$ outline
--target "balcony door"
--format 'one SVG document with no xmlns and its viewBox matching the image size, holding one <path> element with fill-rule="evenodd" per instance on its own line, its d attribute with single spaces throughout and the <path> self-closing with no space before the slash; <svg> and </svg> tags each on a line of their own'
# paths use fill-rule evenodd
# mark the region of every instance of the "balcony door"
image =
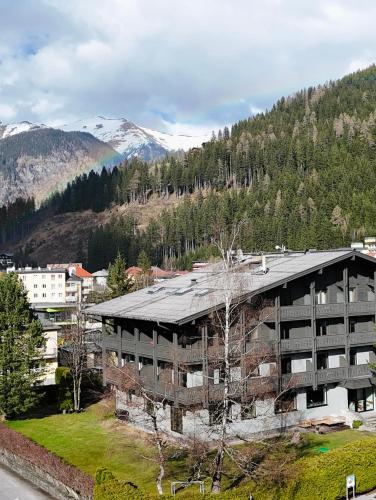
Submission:
<svg viewBox="0 0 376 500">
<path fill-rule="evenodd" d="M 352 411 L 359 412 L 370 411 L 374 409 L 374 396 L 372 387 L 366 387 L 368 388 L 352 389 L 348 389 L 348 396 L 349 410 Z"/>
</svg>

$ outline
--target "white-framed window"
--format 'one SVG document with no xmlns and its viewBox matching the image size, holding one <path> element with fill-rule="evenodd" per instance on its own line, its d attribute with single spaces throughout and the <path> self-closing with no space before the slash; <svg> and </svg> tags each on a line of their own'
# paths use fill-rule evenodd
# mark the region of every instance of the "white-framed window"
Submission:
<svg viewBox="0 0 376 500">
<path fill-rule="evenodd" d="M 55 283 L 51 284 L 51 289 L 55 289 L 55 284 L 53 284 Z"/>
<path fill-rule="evenodd" d="M 51 274 L 51 280 L 55 281 L 53 280 L 55 280 L 55 275 L 53 274 Z"/>
<path fill-rule="evenodd" d="M 59 297 L 62 297 L 62 293 L 59 293 Z"/>
<path fill-rule="evenodd" d="M 42 276 L 42 279 L 46 279 L 46 275 L 44 273 Z"/>
<path fill-rule="evenodd" d="M 327 302 L 327 289 L 321 289 L 317 290 L 316 289 L 315 296 L 316 300 L 316 304 L 320 305 L 322 304 L 326 304 Z"/>
<path fill-rule="evenodd" d="M 38 294 L 36 293 L 34 293 L 34 298 L 38 298 Z"/>
<path fill-rule="evenodd" d="M 42 284 L 42 288 L 46 288 L 46 284 Z"/>
<path fill-rule="evenodd" d="M 34 286 L 34 289 L 38 288 L 38 285 L 36 284 L 34 284 L 33 288 Z"/>
<path fill-rule="evenodd" d="M 42 297 L 45 298 L 46 297 L 46 293 L 42 293 Z"/>
</svg>

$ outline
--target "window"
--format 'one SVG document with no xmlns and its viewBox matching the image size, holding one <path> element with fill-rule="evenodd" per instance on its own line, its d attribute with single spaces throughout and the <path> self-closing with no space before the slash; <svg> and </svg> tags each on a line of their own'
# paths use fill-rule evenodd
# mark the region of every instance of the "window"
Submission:
<svg viewBox="0 0 376 500">
<path fill-rule="evenodd" d="M 356 302 L 357 298 L 356 297 L 356 288 L 354 287 L 349 287 L 349 302 Z"/>
<path fill-rule="evenodd" d="M 316 336 L 326 336 L 327 334 L 327 321 L 325 320 L 321 320 L 316 323 Z"/>
<path fill-rule="evenodd" d="M 374 409 L 374 402 L 373 387 L 367 387 L 365 388 L 348 390 L 348 398 L 349 410 L 352 411 L 361 412 L 366 411 L 370 411 Z"/>
<path fill-rule="evenodd" d="M 285 324 L 282 324 L 281 327 L 281 339 L 284 340 L 288 340 L 289 338 L 289 326 Z"/>
<path fill-rule="evenodd" d="M 254 402 L 250 403 L 246 403 L 242 404 L 241 409 L 241 420 L 244 420 L 256 418 L 256 406 Z"/>
<path fill-rule="evenodd" d="M 42 297 L 45 298 L 46 298 L 46 293 L 42 293 Z"/>
<path fill-rule="evenodd" d="M 58 288 L 62 288 L 62 283 L 59 283 L 58 286 Z"/>
<path fill-rule="evenodd" d="M 34 289 L 37 289 L 38 287 L 38 285 L 36 284 L 34 284 Z"/>
<path fill-rule="evenodd" d="M 34 298 L 38 298 L 38 294 L 36 293 L 34 293 Z"/>
<path fill-rule="evenodd" d="M 46 275 L 44 275 L 46 274 L 42 275 L 42 279 L 46 279 Z"/>
<path fill-rule="evenodd" d="M 349 320 L 349 332 L 351 333 L 355 333 L 356 329 L 356 319 L 352 318 L 351 318 Z"/>
<path fill-rule="evenodd" d="M 327 369 L 328 367 L 328 357 L 326 353 L 322 353 L 320 352 L 318 353 L 317 354 L 317 368 L 318 370 Z"/>
<path fill-rule="evenodd" d="M 58 278 L 61 279 L 63 278 L 63 274 L 58 274 Z"/>
<path fill-rule="evenodd" d="M 316 304 L 320 305 L 322 304 L 326 304 L 327 302 L 327 289 L 321 289 L 317 290 L 316 289 L 315 296 Z"/>
<path fill-rule="evenodd" d="M 62 293 L 57 294 L 60 296 L 58 297 L 62 297 Z"/>
<path fill-rule="evenodd" d="M 327 403 L 327 397 L 326 390 L 324 387 L 320 387 L 316 390 L 311 389 L 307 389 L 306 395 L 307 399 L 306 407 L 309 408 L 313 408 L 321 406 L 325 406 Z"/>
<path fill-rule="evenodd" d="M 282 358 L 281 363 L 282 374 L 290 374 L 291 372 L 291 358 Z"/>
<path fill-rule="evenodd" d="M 42 284 L 42 288 L 46 288 L 46 284 Z"/>
<path fill-rule="evenodd" d="M 180 408 L 171 407 L 171 430 L 178 433 L 183 433 L 183 410 Z"/>
<path fill-rule="evenodd" d="M 289 412 L 291 411 L 295 411 L 296 409 L 296 395 L 294 391 L 291 391 L 291 392 L 283 394 L 282 396 L 275 401 L 275 412 L 276 414 Z"/>
<path fill-rule="evenodd" d="M 51 274 L 51 280 L 55 281 L 53 280 L 55 280 L 55 275 L 53 274 Z"/>
<path fill-rule="evenodd" d="M 51 284 L 51 289 L 55 290 L 53 289 L 55 289 L 55 284 Z"/>
</svg>

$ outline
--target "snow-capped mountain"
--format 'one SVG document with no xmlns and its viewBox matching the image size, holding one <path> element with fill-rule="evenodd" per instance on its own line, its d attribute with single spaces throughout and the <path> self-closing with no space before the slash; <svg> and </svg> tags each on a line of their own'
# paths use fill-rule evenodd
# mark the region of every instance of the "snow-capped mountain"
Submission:
<svg viewBox="0 0 376 500">
<path fill-rule="evenodd" d="M 22 121 L 22 122 L 7 124 L 0 122 L 0 139 L 1 139 L 21 133 L 46 127 L 42 124 L 40 125 L 34 124 L 27 121 Z"/>
<path fill-rule="evenodd" d="M 125 158 L 130 158 L 136 156 L 148 161 L 163 156 L 168 152 L 183 150 L 185 151 L 193 147 L 201 146 L 202 143 L 209 140 L 211 136 L 201 136 L 173 135 L 157 131 L 139 126 L 123 118 L 117 119 L 108 118 L 97 116 L 97 117 L 81 120 L 62 126 L 61 129 L 65 131 L 76 131 L 87 132 L 93 135 L 102 141 L 106 142 Z"/>
</svg>

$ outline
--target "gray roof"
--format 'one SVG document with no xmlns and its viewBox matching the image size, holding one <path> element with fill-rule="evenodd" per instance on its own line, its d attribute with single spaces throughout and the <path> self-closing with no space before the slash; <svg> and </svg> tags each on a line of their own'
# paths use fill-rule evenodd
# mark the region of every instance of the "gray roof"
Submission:
<svg viewBox="0 0 376 500">
<path fill-rule="evenodd" d="M 219 263 L 169 280 L 160 285 L 154 285 L 112 300 L 87 308 L 85 312 L 89 314 L 102 316 L 126 318 L 175 324 L 182 324 L 201 316 L 210 311 L 220 306 L 224 303 L 226 285 L 223 279 L 223 265 Z M 356 255 L 360 257 L 371 261 L 376 265 L 376 260 L 353 250 L 346 249 L 342 250 L 301 252 L 266 255 L 266 261 L 267 273 L 262 272 L 260 264 L 261 256 L 246 256 L 233 273 L 233 288 L 238 289 L 238 295 L 255 295 L 303 275 L 323 267 Z M 180 289 L 187 289 L 185 293 L 179 294 L 173 293 Z M 192 285 L 192 280 L 197 280 Z"/>
<path fill-rule="evenodd" d="M 92 276 L 97 277 L 108 277 L 108 271 L 105 269 L 101 269 L 103 270 L 99 270 L 93 273 L 92 272 Z"/>
</svg>

